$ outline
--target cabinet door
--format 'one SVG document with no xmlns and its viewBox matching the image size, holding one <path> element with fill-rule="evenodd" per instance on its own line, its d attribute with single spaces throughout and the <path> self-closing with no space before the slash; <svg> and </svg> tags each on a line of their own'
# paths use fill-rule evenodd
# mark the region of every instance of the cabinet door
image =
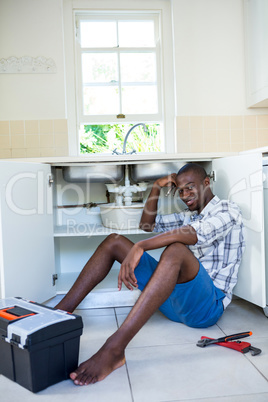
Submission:
<svg viewBox="0 0 268 402">
<path fill-rule="evenodd" d="M 20 296 L 38 302 L 43 302 L 55 294 L 52 281 L 54 271 L 53 217 L 52 210 L 52 190 L 48 183 L 48 179 L 50 172 L 50 166 L 41 164 L 1 161 L 0 167 L 0 266 L 1 298 Z"/>
<path fill-rule="evenodd" d="M 260 153 L 244 155 L 213 160 L 213 169 L 216 173 L 216 180 L 213 184 L 213 192 L 222 199 L 229 199 L 237 204 L 241 208 L 245 229 L 245 234 L 246 248 L 242 259 L 242 263 L 239 270 L 238 281 L 233 293 L 242 298 L 262 307 L 266 307 L 265 258 L 264 235 L 264 212 L 263 189 L 262 156 Z"/>
</svg>

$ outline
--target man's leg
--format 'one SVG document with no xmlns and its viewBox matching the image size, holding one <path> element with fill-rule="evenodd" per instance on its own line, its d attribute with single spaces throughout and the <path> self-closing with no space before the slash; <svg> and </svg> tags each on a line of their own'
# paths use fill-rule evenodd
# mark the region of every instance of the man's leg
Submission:
<svg viewBox="0 0 268 402">
<path fill-rule="evenodd" d="M 86 264 L 73 286 L 65 296 L 55 307 L 72 313 L 79 304 L 92 289 L 106 277 L 115 261 L 122 263 L 128 253 L 133 245 L 131 241 L 124 237 L 116 234 L 112 234 L 107 237 L 99 246 Z"/>
<path fill-rule="evenodd" d="M 170 295 L 177 283 L 184 283 L 193 280 L 199 271 L 199 262 L 189 250 L 187 247 L 179 243 L 174 243 L 166 248 L 162 255 L 156 270 L 131 311 L 121 327 L 109 338 L 98 352 L 88 360 L 80 365 L 70 376 L 76 385 L 85 385 L 103 380 L 111 372 L 125 363 L 124 351 L 130 341 L 142 327 L 152 315 Z"/>
</svg>

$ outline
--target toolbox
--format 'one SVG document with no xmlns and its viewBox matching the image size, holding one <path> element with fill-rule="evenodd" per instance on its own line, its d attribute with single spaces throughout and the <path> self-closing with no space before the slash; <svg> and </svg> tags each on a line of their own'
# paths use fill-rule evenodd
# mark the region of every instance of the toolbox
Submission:
<svg viewBox="0 0 268 402">
<path fill-rule="evenodd" d="M 33 392 L 38 392 L 53 384 L 69 378 L 69 374 L 77 368 L 80 342 L 83 326 L 82 320 L 80 316 L 72 314 L 23 299 L 14 297 L 12 298 L 0 299 L 0 373 L 24 387 Z"/>
</svg>

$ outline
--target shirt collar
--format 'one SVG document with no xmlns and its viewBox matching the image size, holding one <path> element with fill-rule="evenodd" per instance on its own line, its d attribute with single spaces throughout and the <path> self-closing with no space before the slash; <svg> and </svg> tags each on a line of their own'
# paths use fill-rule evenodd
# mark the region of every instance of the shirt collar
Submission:
<svg viewBox="0 0 268 402">
<path fill-rule="evenodd" d="M 201 219 L 212 210 L 215 205 L 220 201 L 219 197 L 215 195 L 203 209 L 199 215 L 197 212 L 198 211 L 193 211 L 192 215 L 191 216 L 191 220 L 199 220 Z"/>
</svg>

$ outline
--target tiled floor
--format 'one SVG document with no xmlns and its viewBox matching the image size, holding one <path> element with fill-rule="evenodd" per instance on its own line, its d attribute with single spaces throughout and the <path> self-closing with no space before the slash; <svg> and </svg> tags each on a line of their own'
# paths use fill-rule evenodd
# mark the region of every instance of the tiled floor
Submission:
<svg viewBox="0 0 268 402">
<path fill-rule="evenodd" d="M 261 309 L 242 300 L 234 300 L 216 325 L 207 329 L 193 329 L 167 320 L 162 314 L 157 312 L 148 322 L 131 342 L 126 351 L 126 365 L 117 370 L 100 383 L 83 387 L 75 386 L 70 379 L 50 387 L 38 393 L 34 394 L 4 377 L 0 375 L 0 401 L 5 402 L 29 402 L 33 401 L 50 402 L 96 401 L 101 402 L 159 402 L 175 401 L 260 402 L 268 401 L 268 320 L 264 315 Z M 84 360 L 97 351 L 107 338 L 124 320 L 130 308 L 114 308 L 93 310 L 79 310 L 75 312 L 83 316 L 84 330 L 81 338 L 80 361 Z M 262 354 L 252 357 L 250 353 L 245 354 L 215 345 L 204 348 L 196 347 L 196 342 L 203 335 L 211 337 L 217 337 L 249 330 L 253 332 L 252 337 L 243 340 L 249 341 L 252 345 L 262 349 Z"/>
</svg>

